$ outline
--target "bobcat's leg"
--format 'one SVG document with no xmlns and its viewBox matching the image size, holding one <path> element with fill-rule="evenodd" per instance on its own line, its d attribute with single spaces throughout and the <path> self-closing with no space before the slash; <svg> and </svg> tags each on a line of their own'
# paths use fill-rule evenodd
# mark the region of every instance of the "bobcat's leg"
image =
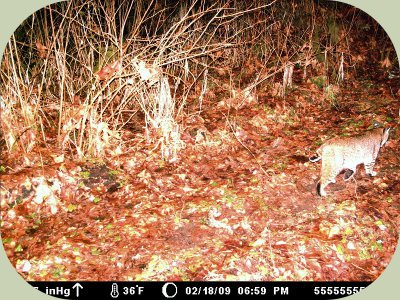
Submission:
<svg viewBox="0 0 400 300">
<path fill-rule="evenodd" d="M 321 197 L 327 196 L 327 193 L 325 191 L 325 187 L 331 183 L 336 183 L 335 176 L 336 178 L 336 174 L 333 173 L 325 175 L 325 174 L 323 171 L 321 177 L 319 184 L 318 182 L 317 189 L 318 195 L 323 196 Z"/>
<path fill-rule="evenodd" d="M 344 174 L 344 180 L 347 181 L 353 177 L 356 171 L 355 169 L 347 169 Z"/>
<path fill-rule="evenodd" d="M 320 181 L 317 185 L 317 192 L 319 196 L 323 197 L 327 196 L 327 194 L 324 189 L 327 185 L 328 184 L 321 184 L 321 183 Z"/>
<path fill-rule="evenodd" d="M 375 160 L 374 160 L 370 162 L 366 162 L 364 165 L 366 173 L 367 174 L 371 176 L 376 176 L 377 174 L 377 172 L 373 171 L 374 166 L 375 164 Z"/>
<path fill-rule="evenodd" d="M 321 174 L 320 180 L 317 186 L 317 194 L 323 197 L 328 195 L 325 191 L 325 187 L 330 183 L 334 183 L 336 182 L 335 178 L 337 174 L 336 170 L 334 166 L 330 160 L 322 159 Z"/>
</svg>

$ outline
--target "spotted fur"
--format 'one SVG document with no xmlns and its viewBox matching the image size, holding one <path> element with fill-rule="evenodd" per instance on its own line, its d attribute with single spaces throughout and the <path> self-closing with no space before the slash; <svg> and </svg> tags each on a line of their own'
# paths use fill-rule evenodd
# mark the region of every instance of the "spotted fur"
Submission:
<svg viewBox="0 0 400 300">
<path fill-rule="evenodd" d="M 343 170 L 346 170 L 344 174 L 344 178 L 346 181 L 352 178 L 356 172 L 357 165 L 363 164 L 367 174 L 371 176 L 375 176 L 378 174 L 373 170 L 380 148 L 385 145 L 389 137 L 390 128 L 375 128 L 363 134 L 349 137 L 338 137 L 327 141 L 316 151 L 317 155 L 310 157 L 310 162 L 316 162 L 322 159 L 321 174 L 320 180 L 317 186 L 317 193 L 321 196 L 326 196 L 325 187 L 330 183 L 336 183 L 335 177 Z"/>
</svg>

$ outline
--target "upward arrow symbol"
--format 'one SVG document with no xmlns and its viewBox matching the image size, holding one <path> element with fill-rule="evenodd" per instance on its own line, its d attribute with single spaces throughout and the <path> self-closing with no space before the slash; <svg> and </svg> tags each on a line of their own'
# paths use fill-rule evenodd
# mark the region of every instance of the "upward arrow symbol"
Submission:
<svg viewBox="0 0 400 300">
<path fill-rule="evenodd" d="M 76 297 L 79 297 L 79 290 L 80 288 L 83 289 L 82 285 L 81 285 L 78 283 L 77 283 L 71 288 L 76 289 Z"/>
</svg>

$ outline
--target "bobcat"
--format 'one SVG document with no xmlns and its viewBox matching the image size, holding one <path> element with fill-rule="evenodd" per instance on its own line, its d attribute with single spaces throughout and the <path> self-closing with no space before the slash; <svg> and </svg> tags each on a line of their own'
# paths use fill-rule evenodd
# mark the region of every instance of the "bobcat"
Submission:
<svg viewBox="0 0 400 300">
<path fill-rule="evenodd" d="M 347 137 L 338 137 L 331 139 L 326 142 L 316 151 L 317 155 L 309 158 L 312 163 L 322 159 L 321 175 L 320 180 L 317 186 L 317 193 L 321 196 L 326 196 L 327 194 L 324 189 L 330 183 L 336 183 L 335 178 L 341 171 L 346 169 L 344 176 L 345 181 L 346 181 L 353 177 L 356 171 L 356 167 L 360 164 L 364 164 L 365 171 L 369 175 L 374 177 L 377 173 L 373 169 L 377 157 L 380 149 L 388 140 L 390 128 L 375 128 L 363 134 Z"/>
</svg>

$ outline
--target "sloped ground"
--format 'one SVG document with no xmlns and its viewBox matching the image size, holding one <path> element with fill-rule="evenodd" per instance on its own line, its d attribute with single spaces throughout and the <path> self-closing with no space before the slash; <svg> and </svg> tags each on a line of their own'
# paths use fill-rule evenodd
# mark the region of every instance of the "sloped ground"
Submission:
<svg viewBox="0 0 400 300">
<path fill-rule="evenodd" d="M 348 83 L 340 90 L 337 109 L 328 102 L 321 101 L 324 92 L 311 82 L 296 85 L 282 101 L 260 88 L 257 102 L 234 109 L 226 106 L 226 91 L 216 88 L 207 94 L 203 104 L 206 109 L 200 114 L 185 117 L 183 139 L 187 147 L 180 152 L 178 161 L 172 164 L 160 160 L 158 150 L 145 143 L 141 133 L 127 133 L 126 154 L 101 161 L 75 162 L 71 160 L 18 170 L 18 160 L 2 160 L 14 170 L 1 174 L 1 197 L 2 241 L 11 262 L 26 280 L 341 280 L 356 281 L 376 279 L 389 263 L 397 245 L 400 221 L 400 168 L 398 123 L 399 119 L 399 101 L 392 88 L 400 85 L 392 79 L 379 82 L 363 81 Z M 354 180 L 346 182 L 339 175 L 336 183 L 327 187 L 328 197 L 322 198 L 316 195 L 315 187 L 319 177 L 320 163 L 312 164 L 307 160 L 324 140 L 337 135 L 361 132 L 370 126 L 374 120 L 393 126 L 389 144 L 382 149 L 376 165 L 377 177 L 366 177 L 363 167 L 359 168 Z M 51 161 L 52 150 L 37 159 L 38 163 Z"/>
</svg>

